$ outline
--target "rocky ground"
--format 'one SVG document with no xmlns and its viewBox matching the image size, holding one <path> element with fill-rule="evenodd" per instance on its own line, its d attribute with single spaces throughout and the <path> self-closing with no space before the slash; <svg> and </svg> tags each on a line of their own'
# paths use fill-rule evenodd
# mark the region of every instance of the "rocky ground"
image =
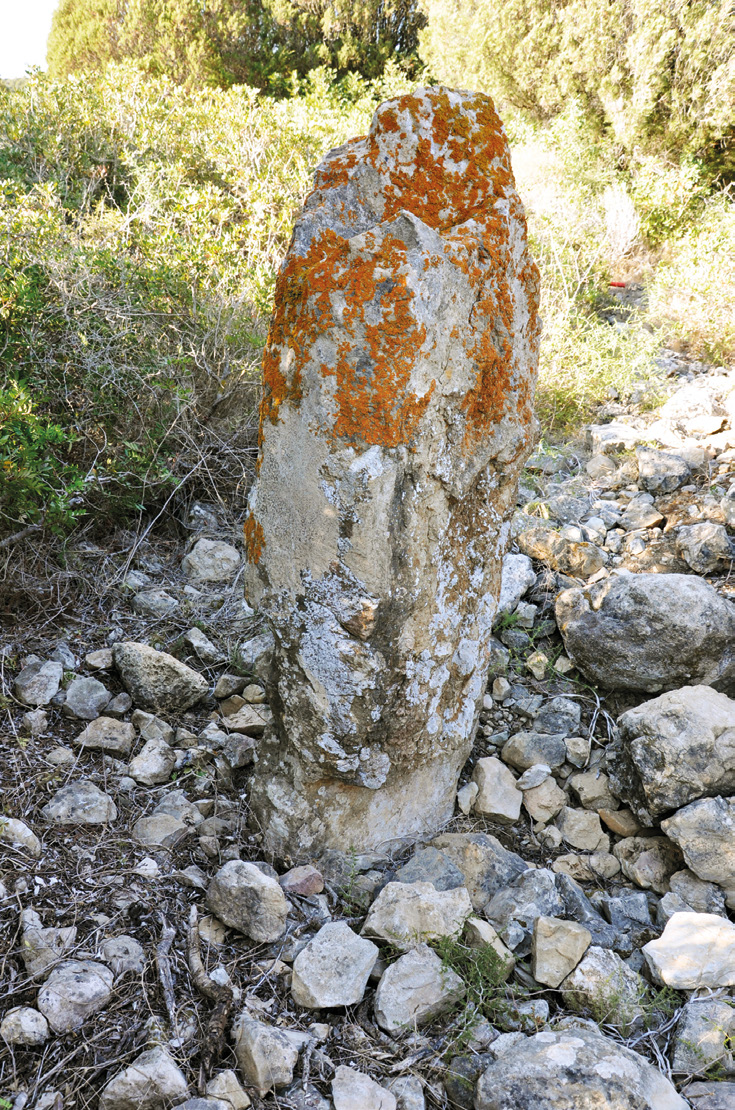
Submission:
<svg viewBox="0 0 735 1110">
<path fill-rule="evenodd" d="M 81 552 L 97 569 L 99 604 L 51 623 L 16 624 L 1 649 L 3 816 L 0 820 L 0 1107 L 30 1110 L 282 1107 L 292 1110 L 409 1110 L 452 1106 L 491 1110 L 735 1108 L 735 924 L 735 627 L 732 529 L 735 524 L 735 369 L 711 368 L 666 351 L 660 360 L 667 398 L 655 409 L 647 393 L 611 399 L 583 444 L 537 451 L 526 470 L 505 568 L 494 661 L 473 753 L 460 783 L 455 819 L 431 842 L 364 855 L 357 843 L 314 860 L 265 861 L 247 814 L 247 784 L 269 716 L 264 690 L 272 641 L 240 598 L 240 553 L 212 507 L 194 508 L 187 555 L 148 539 L 126 550 Z"/>
</svg>

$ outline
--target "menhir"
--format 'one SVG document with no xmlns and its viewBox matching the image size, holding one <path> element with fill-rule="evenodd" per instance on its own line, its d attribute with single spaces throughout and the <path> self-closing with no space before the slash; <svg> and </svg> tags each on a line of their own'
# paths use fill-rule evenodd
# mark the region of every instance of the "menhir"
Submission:
<svg viewBox="0 0 735 1110">
<path fill-rule="evenodd" d="M 488 671 L 488 650 L 517 478 L 535 435 L 532 408 L 539 338 L 537 269 L 528 253 L 524 213 L 514 184 L 506 136 L 489 97 L 432 87 L 381 105 L 367 134 L 330 153 L 319 167 L 279 276 L 265 357 L 259 471 L 245 524 L 248 598 L 265 616 L 275 632 L 276 651 L 270 695 L 275 727 L 261 749 L 251 802 L 268 850 L 281 857 L 314 855 L 326 847 L 378 848 L 435 830 L 452 815 L 458 774 L 468 755 Z"/>
</svg>

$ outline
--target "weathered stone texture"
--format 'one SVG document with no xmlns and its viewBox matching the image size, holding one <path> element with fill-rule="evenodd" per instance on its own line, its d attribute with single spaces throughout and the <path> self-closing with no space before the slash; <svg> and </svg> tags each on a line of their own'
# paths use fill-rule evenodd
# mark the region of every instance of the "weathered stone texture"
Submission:
<svg viewBox="0 0 735 1110">
<path fill-rule="evenodd" d="M 380 106 L 367 135 L 331 152 L 319 168 L 277 282 L 275 309 L 264 359 L 260 465 L 245 527 L 248 597 L 269 619 L 276 636 L 275 742 L 264 746 L 261 777 L 253 798 L 271 849 L 373 843 L 422 832 L 449 816 L 484 685 L 509 512 L 533 432 L 532 399 L 538 346 L 537 271 L 527 251 L 524 215 L 514 185 L 505 135 L 491 101 L 482 95 L 429 88 Z"/>
</svg>

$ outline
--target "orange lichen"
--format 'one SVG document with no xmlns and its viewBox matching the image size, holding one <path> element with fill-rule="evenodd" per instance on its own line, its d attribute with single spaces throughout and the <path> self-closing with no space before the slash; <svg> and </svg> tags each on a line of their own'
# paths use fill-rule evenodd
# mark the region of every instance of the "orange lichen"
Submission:
<svg viewBox="0 0 735 1110">
<path fill-rule="evenodd" d="M 514 305 L 508 289 L 507 219 L 493 205 L 511 191 L 513 182 L 505 137 L 491 100 L 479 94 L 455 104 L 448 93 L 434 90 L 426 97 L 403 96 L 379 109 L 367 140 L 353 140 L 336 156 L 330 157 L 317 174 L 314 201 L 320 203 L 325 193 L 349 182 L 358 163 L 368 161 L 380 176 L 384 224 L 406 209 L 444 235 L 449 260 L 464 272 L 477 295 L 465 343 L 476 370 L 476 382 L 463 399 L 466 449 L 471 449 L 501 420 L 523 377 L 513 355 Z M 408 389 L 414 369 L 428 338 L 425 326 L 417 321 L 415 296 L 408 283 L 407 248 L 399 238 L 368 232 L 364 251 L 330 229 L 315 237 L 305 257 L 290 254 L 277 280 L 275 309 L 264 358 L 261 439 L 265 423 L 279 423 L 284 406 L 298 407 L 302 401 L 305 377 L 312 389 L 315 375 L 334 380 L 327 393 L 334 399 L 330 427 L 320 431 L 348 443 L 392 447 L 410 442 L 435 390 L 433 381 L 421 397 Z M 336 349 L 334 361 L 324 362 L 314 347 L 321 334 L 329 334 Z M 537 277 L 534 268 L 523 275 L 535 320 Z M 530 417 L 530 391 L 528 386 L 513 399 L 520 415 Z M 474 232 L 463 225 L 472 218 L 478 226 Z M 406 149 L 410 131 L 415 140 Z M 523 219 L 513 206 L 512 217 Z"/>
<path fill-rule="evenodd" d="M 265 538 L 263 528 L 252 513 L 249 513 L 245 521 L 243 529 L 244 533 L 244 539 L 247 559 L 250 563 L 256 565 L 260 562 L 265 544 Z"/>
</svg>

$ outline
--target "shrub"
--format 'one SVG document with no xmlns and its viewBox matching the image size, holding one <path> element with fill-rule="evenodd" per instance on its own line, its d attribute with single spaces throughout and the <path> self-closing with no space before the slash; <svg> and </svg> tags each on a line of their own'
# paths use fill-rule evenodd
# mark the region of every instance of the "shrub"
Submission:
<svg viewBox="0 0 735 1110">
<path fill-rule="evenodd" d="M 730 0 L 674 0 L 617 0 L 611 5 L 601 5 L 598 0 L 499 0 L 423 0 L 429 23 L 421 34 L 421 56 L 431 71 L 444 82 L 486 90 L 503 104 L 527 112 L 538 121 L 549 120 L 576 98 L 599 131 L 609 131 L 630 157 L 641 152 L 676 157 L 700 155 L 714 173 L 735 174 L 735 11 Z"/>
</svg>

